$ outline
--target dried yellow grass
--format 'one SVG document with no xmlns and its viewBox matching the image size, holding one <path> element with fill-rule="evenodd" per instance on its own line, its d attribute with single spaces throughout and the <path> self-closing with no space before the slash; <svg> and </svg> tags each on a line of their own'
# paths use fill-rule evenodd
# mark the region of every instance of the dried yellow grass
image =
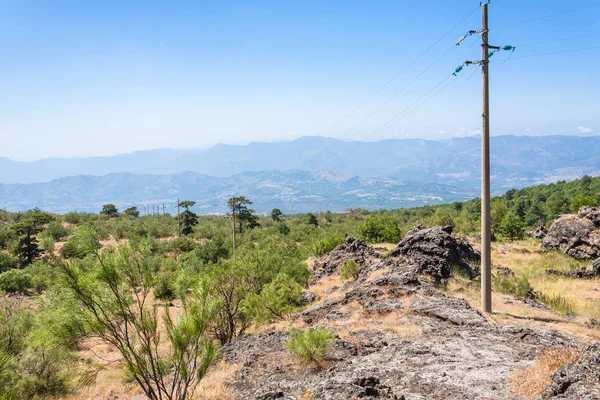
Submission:
<svg viewBox="0 0 600 400">
<path fill-rule="evenodd" d="M 569 363 L 575 363 L 579 354 L 575 349 L 567 347 L 552 347 L 542 351 L 534 363 L 530 366 L 515 371 L 508 379 L 508 383 L 512 393 L 523 397 L 527 399 L 533 399 L 537 398 L 551 381 L 552 375 L 561 368 Z"/>
</svg>

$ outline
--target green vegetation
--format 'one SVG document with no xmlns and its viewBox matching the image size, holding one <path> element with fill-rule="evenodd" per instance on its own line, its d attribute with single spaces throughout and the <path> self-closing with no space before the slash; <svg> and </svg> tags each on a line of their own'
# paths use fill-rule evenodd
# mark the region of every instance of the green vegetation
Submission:
<svg viewBox="0 0 600 400">
<path fill-rule="evenodd" d="M 219 346 L 231 342 L 254 326 L 287 318 L 301 306 L 301 294 L 311 278 L 306 258 L 325 255 L 351 235 L 374 243 L 400 241 L 404 232 L 416 225 L 454 225 L 457 232 L 476 235 L 479 228 L 479 200 L 409 209 L 371 211 L 351 209 L 344 213 L 284 214 L 279 208 L 264 216 L 257 215 L 246 197 L 234 197 L 227 202 L 236 215 L 237 249 L 233 257 L 232 216 L 197 215 L 191 211 L 194 201 L 182 201 L 182 215 L 140 215 L 135 205 L 120 213 L 115 205 L 106 204 L 98 214 L 73 212 L 63 215 L 52 215 L 39 210 L 11 213 L 0 210 L 0 289 L 4 295 L 0 297 L 0 395 L 15 400 L 65 394 L 87 383 L 98 365 L 82 357 L 88 339 L 95 338 L 114 345 L 123 359 L 125 377 L 138 384 L 149 398 L 187 399 L 214 360 Z M 502 241 L 518 239 L 541 220 L 547 225 L 557 215 L 600 200 L 600 178 L 584 178 L 580 180 L 511 191 L 492 200 L 492 223 L 497 238 Z M 497 277 L 494 281 L 495 290 L 519 297 L 533 298 L 562 313 L 572 313 L 573 306 L 569 299 L 556 295 L 560 291 L 542 287 L 527 274 L 526 265 L 517 277 Z M 320 363 L 335 338 L 328 330 L 290 331 L 289 350 L 306 362 Z M 343 279 L 357 279 L 360 264 L 349 260 L 340 270 Z M 541 292 L 534 294 L 529 281 Z"/>
<path fill-rule="evenodd" d="M 360 266 L 357 262 L 353 260 L 349 260 L 340 267 L 340 277 L 344 280 L 352 279 L 354 280 L 358 279 L 359 275 Z"/>
<path fill-rule="evenodd" d="M 310 328 L 305 330 L 293 329 L 289 330 L 289 339 L 287 345 L 288 351 L 304 362 L 309 363 L 319 364 L 330 350 L 334 344 L 335 338 L 334 334 L 327 328 Z"/>
</svg>

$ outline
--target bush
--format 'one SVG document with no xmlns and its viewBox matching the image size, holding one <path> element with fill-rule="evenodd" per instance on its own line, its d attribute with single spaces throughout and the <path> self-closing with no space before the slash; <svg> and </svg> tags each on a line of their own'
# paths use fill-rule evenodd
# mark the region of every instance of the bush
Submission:
<svg viewBox="0 0 600 400">
<path fill-rule="evenodd" d="M 288 351 L 297 357 L 303 362 L 319 364 L 330 350 L 334 344 L 335 336 L 328 328 L 310 328 L 306 330 L 292 329 L 289 332 L 289 339 L 287 345 Z"/>
<path fill-rule="evenodd" d="M 512 296 L 520 298 L 532 299 L 535 297 L 533 289 L 529 281 L 525 278 L 518 278 L 514 276 L 498 276 L 493 279 L 494 290 L 504 294 L 512 295 Z"/>
<path fill-rule="evenodd" d="M 163 269 L 156 275 L 154 283 L 154 297 L 162 299 L 173 299 L 176 293 L 176 289 L 175 284 L 176 276 L 175 272 L 167 269 Z"/>
<path fill-rule="evenodd" d="M 49 223 L 45 231 L 54 241 L 61 241 L 67 237 L 68 237 L 70 233 L 69 229 L 65 228 L 59 221 L 54 221 Z"/>
<path fill-rule="evenodd" d="M 193 239 L 183 236 L 185 237 L 180 237 L 174 240 L 172 243 L 173 248 L 183 253 L 192 251 L 196 248 L 196 244 Z"/>
<path fill-rule="evenodd" d="M 519 216 L 509 211 L 503 218 L 499 227 L 499 231 L 502 235 L 510 240 L 515 240 L 524 238 L 524 225 Z"/>
<path fill-rule="evenodd" d="M 274 321 L 290 313 L 299 305 L 302 289 L 299 284 L 284 273 L 279 273 L 272 282 L 264 286 L 260 294 L 252 294 L 247 297 L 245 306 L 248 314 L 254 316 L 257 324 Z"/>
<path fill-rule="evenodd" d="M 344 241 L 341 237 L 331 237 L 323 239 L 314 242 L 312 248 L 312 254 L 315 256 L 321 256 L 329 252 Z"/>
<path fill-rule="evenodd" d="M 99 241 L 99 236 L 96 230 L 88 226 L 82 226 L 75 231 L 69 238 L 65 245 L 61 248 L 60 252 L 63 257 L 67 259 L 72 258 L 83 259 L 88 255 L 92 254 L 101 248 L 101 245 Z"/>
<path fill-rule="evenodd" d="M 402 238 L 402 233 L 398 223 L 394 218 L 388 215 L 374 215 L 367 218 L 359 228 L 358 231 L 359 236 L 372 243 L 382 242 L 395 243 L 399 242 Z"/>
<path fill-rule="evenodd" d="M 0 274 L 0 290 L 1 290 L 7 293 L 17 293 L 22 294 L 26 293 L 27 289 L 32 288 L 32 279 L 31 275 L 22 270 L 13 269 Z"/>
<path fill-rule="evenodd" d="M 0 272 L 3 272 L 17 267 L 17 265 L 16 261 L 10 254 L 6 252 L 0 251 Z"/>
<path fill-rule="evenodd" d="M 354 280 L 358 279 L 359 275 L 360 266 L 357 262 L 353 260 L 349 260 L 341 266 L 340 271 L 340 277 L 344 280 L 352 279 Z"/>
</svg>

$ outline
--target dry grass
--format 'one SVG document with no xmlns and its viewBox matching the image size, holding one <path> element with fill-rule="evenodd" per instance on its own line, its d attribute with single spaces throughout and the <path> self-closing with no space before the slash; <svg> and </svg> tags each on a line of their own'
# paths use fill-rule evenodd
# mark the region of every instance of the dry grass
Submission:
<svg viewBox="0 0 600 400">
<path fill-rule="evenodd" d="M 574 363 L 579 355 L 575 349 L 566 347 L 553 347 L 542 351 L 534 363 L 530 366 L 518 370 L 508 377 L 508 382 L 512 392 L 525 398 L 530 399 L 535 399 L 541 394 L 543 390 L 551 381 L 552 375 L 559 369 L 569 363 Z"/>
<path fill-rule="evenodd" d="M 576 260 L 571 257 L 557 251 L 552 251 L 544 253 L 538 253 L 543 249 L 538 241 L 529 240 L 509 243 L 495 244 L 493 249 L 492 258 L 494 265 L 501 265 L 510 267 L 517 276 L 528 279 L 534 289 L 549 297 L 563 296 L 572 305 L 575 313 L 587 319 L 592 318 L 600 318 L 600 291 L 598 291 L 600 280 L 596 279 L 587 280 L 548 275 L 544 274 L 547 269 L 566 271 L 582 267 L 590 263 Z M 524 253 L 523 248 L 530 252 Z"/>
<path fill-rule="evenodd" d="M 234 398 L 234 394 L 230 387 L 234 379 L 235 374 L 241 366 L 241 363 L 229 364 L 222 360 L 205 376 L 196 389 L 194 393 L 193 398 L 205 400 L 228 400 Z"/>
</svg>

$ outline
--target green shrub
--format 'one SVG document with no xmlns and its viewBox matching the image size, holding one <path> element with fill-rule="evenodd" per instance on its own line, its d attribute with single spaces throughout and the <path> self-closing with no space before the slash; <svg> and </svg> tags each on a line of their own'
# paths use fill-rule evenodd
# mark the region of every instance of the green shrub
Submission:
<svg viewBox="0 0 600 400">
<path fill-rule="evenodd" d="M 282 221 L 277 223 L 276 226 L 277 231 L 282 235 L 287 235 L 290 233 L 290 229 L 286 223 Z"/>
<path fill-rule="evenodd" d="M 156 275 L 154 283 L 154 297 L 162 299 L 173 299 L 176 294 L 176 274 L 174 271 L 167 269 L 163 269 Z"/>
<path fill-rule="evenodd" d="M 49 223 L 45 231 L 45 233 L 49 235 L 54 241 L 61 241 L 69 236 L 70 230 L 66 228 L 58 221 L 54 221 Z"/>
<path fill-rule="evenodd" d="M 82 226 L 75 231 L 61 249 L 60 252 L 62 256 L 67 259 L 73 258 L 82 259 L 88 255 L 92 254 L 101 248 L 100 237 L 95 228 L 88 226 Z"/>
<path fill-rule="evenodd" d="M 253 294 L 249 295 L 245 302 L 245 307 L 247 314 L 254 316 L 257 324 L 274 321 L 292 312 L 299 305 L 302 289 L 300 285 L 285 273 L 279 273 L 272 282 L 264 286 L 260 294 Z"/>
<path fill-rule="evenodd" d="M 516 240 L 524 238 L 524 224 L 519 216 L 512 212 L 508 212 L 503 218 L 498 229 L 499 233 L 503 236 L 510 240 Z"/>
<path fill-rule="evenodd" d="M 289 339 L 287 343 L 287 347 L 288 351 L 297 357 L 303 362 L 319 364 L 332 347 L 336 338 L 329 328 L 310 328 L 306 330 L 292 329 L 289 332 Z"/>
<path fill-rule="evenodd" d="M 13 269 L 0 274 L 0 290 L 1 290 L 7 293 L 17 293 L 22 294 L 26 293 L 27 289 L 32 288 L 32 279 L 31 275 L 26 272 L 22 270 Z"/>
<path fill-rule="evenodd" d="M 514 276 L 498 276 L 493 278 L 493 282 L 494 290 L 504 294 L 512 295 L 512 296 L 520 298 L 527 298 L 531 299 L 535 297 L 533 289 L 529 281 L 525 278 L 518 278 Z"/>
<path fill-rule="evenodd" d="M 37 293 L 41 293 L 45 290 L 49 288 L 52 284 L 56 282 L 55 278 L 55 274 L 54 267 L 43 260 L 38 260 L 24 269 L 25 272 L 32 276 L 32 281 L 31 279 L 32 287 Z"/>
<path fill-rule="evenodd" d="M 374 215 L 367 218 L 358 230 L 358 235 L 368 241 L 372 243 L 382 242 L 395 243 L 399 242 L 402 238 L 402 233 L 399 225 L 396 219 L 388 215 Z"/>
<path fill-rule="evenodd" d="M 329 237 L 324 239 L 318 240 L 313 243 L 312 250 L 312 254 L 315 256 L 320 256 L 324 255 L 332 250 L 344 241 L 342 237 Z"/>
<path fill-rule="evenodd" d="M 0 272 L 3 272 L 17 267 L 17 263 L 15 259 L 8 253 L 6 252 L 0 251 Z"/>
<path fill-rule="evenodd" d="M 340 277 L 344 280 L 352 279 L 354 280 L 358 279 L 359 275 L 360 266 L 357 262 L 353 260 L 349 260 L 341 266 L 340 271 Z"/>
<path fill-rule="evenodd" d="M 195 241 L 191 238 L 183 236 L 176 239 L 172 242 L 172 247 L 180 252 L 189 252 L 193 251 L 196 247 L 196 245 Z"/>
</svg>

